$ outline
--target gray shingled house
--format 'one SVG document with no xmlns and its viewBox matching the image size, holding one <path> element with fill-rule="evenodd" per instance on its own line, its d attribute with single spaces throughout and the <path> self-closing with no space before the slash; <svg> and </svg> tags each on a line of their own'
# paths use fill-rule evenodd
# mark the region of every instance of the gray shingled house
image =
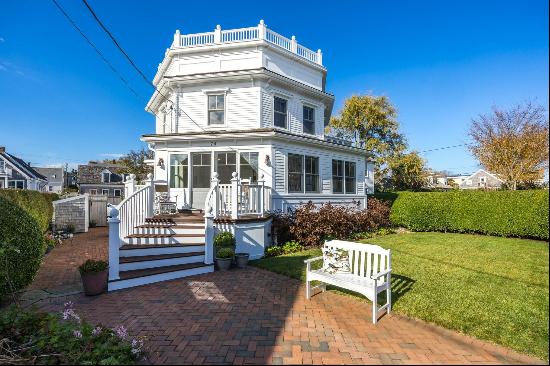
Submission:
<svg viewBox="0 0 550 366">
<path fill-rule="evenodd" d="M 87 193 L 91 195 L 102 195 L 110 197 L 123 197 L 124 193 L 124 180 L 127 175 L 123 173 L 124 167 L 115 163 L 111 163 L 91 161 L 87 164 L 78 166 L 77 179 L 77 186 L 78 184 L 80 194 Z"/>
</svg>

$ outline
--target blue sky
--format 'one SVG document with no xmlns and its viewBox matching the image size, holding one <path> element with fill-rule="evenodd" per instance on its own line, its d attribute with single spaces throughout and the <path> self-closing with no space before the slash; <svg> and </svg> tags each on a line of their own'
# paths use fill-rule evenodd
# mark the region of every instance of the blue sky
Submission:
<svg viewBox="0 0 550 366">
<path fill-rule="evenodd" d="M 490 111 L 492 105 L 506 107 L 528 100 L 535 100 L 548 108 L 548 1 L 371 1 L 341 2 L 325 5 L 293 1 L 264 2 L 110 1 L 90 0 L 91 5 L 148 77 L 152 78 L 177 27 L 184 33 L 211 31 L 218 24 L 227 29 L 254 26 L 263 18 L 269 27 L 286 36 L 296 35 L 299 42 L 312 49 L 321 48 L 328 73 L 327 89 L 336 95 L 335 114 L 345 98 L 355 93 L 386 94 L 398 108 L 400 123 L 412 150 L 421 151 L 468 142 L 466 134 L 471 117 Z M 3 1 L 0 16 L 0 145 L 36 165 L 68 163 L 73 164 L 114 156 L 140 147 L 139 135 L 154 131 L 154 117 L 143 110 L 152 91 L 130 67 L 97 26 L 80 1 L 58 0 L 67 11 L 141 96 L 137 98 L 125 87 L 59 13 L 50 0 Z M 463 147 L 422 153 L 431 167 L 459 172 L 473 171 L 477 163 Z"/>
</svg>

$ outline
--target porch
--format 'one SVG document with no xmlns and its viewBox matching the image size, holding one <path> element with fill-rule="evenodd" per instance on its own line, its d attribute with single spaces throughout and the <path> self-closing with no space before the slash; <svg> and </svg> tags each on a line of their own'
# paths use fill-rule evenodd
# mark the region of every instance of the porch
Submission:
<svg viewBox="0 0 550 366">
<path fill-rule="evenodd" d="M 271 206 L 271 188 L 264 185 L 263 176 L 254 183 L 238 178 L 237 172 L 233 172 L 230 184 L 220 184 L 218 174 L 214 172 L 202 209 L 182 209 L 171 195 L 165 181 L 155 181 L 151 173 L 143 185 L 138 185 L 134 175 L 130 175 L 125 183 L 125 199 L 117 206 L 111 205 L 108 210 L 109 238 L 109 291 L 210 272 L 214 271 L 214 236 L 221 231 L 231 231 L 237 239 L 237 251 L 248 253 L 253 260 L 263 256 L 265 246 L 269 241 L 271 220 L 268 213 Z"/>
</svg>

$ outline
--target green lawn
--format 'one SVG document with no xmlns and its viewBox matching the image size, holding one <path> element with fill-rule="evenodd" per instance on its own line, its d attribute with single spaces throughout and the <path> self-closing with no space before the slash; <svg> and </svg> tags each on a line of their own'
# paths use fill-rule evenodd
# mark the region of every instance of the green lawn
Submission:
<svg viewBox="0 0 550 366">
<path fill-rule="evenodd" d="M 548 360 L 549 323 L 549 260 L 548 243 L 530 240 L 461 234 L 437 233 L 405 233 L 376 237 L 366 241 L 392 250 L 393 273 L 392 278 L 393 310 L 399 313 L 418 318 L 483 339 L 488 340 Z M 303 280 L 305 276 L 303 260 L 321 254 L 319 248 L 294 254 L 254 261 L 253 265 Z"/>
</svg>

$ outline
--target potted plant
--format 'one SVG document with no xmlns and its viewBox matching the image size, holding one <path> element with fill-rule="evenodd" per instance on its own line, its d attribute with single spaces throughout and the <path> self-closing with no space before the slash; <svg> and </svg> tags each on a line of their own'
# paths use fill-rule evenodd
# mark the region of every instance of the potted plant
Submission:
<svg viewBox="0 0 550 366">
<path fill-rule="evenodd" d="M 225 248 L 221 248 L 217 251 L 216 258 L 216 262 L 219 270 L 222 271 L 226 271 L 230 269 L 233 259 L 234 254 L 234 250 L 232 248 L 226 247 Z"/>
<path fill-rule="evenodd" d="M 78 267 L 80 272 L 85 294 L 88 296 L 92 296 L 101 294 L 106 290 L 108 277 L 108 263 L 104 261 L 99 260 L 99 261 L 89 259 Z"/>
<path fill-rule="evenodd" d="M 249 258 L 249 253 L 236 253 L 235 255 L 235 259 L 237 267 L 242 269 L 247 267 L 248 262 Z"/>
<path fill-rule="evenodd" d="M 228 270 L 230 267 L 233 260 L 235 244 L 235 239 L 232 233 L 228 232 L 221 232 L 216 235 L 214 239 L 214 243 L 216 250 L 216 262 L 218 265 L 218 269 L 223 270 Z"/>
</svg>

